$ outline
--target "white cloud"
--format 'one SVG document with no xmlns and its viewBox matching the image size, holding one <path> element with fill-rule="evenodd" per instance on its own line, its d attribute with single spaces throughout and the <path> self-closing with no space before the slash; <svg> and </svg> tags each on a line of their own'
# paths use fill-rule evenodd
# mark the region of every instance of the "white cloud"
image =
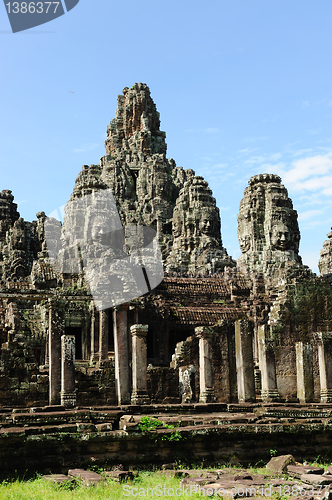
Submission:
<svg viewBox="0 0 332 500">
<path fill-rule="evenodd" d="M 298 215 L 299 220 L 306 220 L 310 219 L 310 218 L 320 214 L 325 213 L 321 210 L 307 210 L 307 211 L 299 213 L 299 217 Z"/>
<path fill-rule="evenodd" d="M 316 190 L 321 189 L 324 194 L 331 194 L 330 190 L 332 189 L 332 153 L 325 155 L 318 155 L 297 160 L 292 163 L 292 167 L 290 170 L 283 172 L 283 181 L 291 188 L 296 191 L 305 190 Z"/>
<path fill-rule="evenodd" d="M 270 155 L 268 158 L 269 161 L 276 161 L 281 158 L 282 154 L 281 156 L 281 153 L 277 153 Z"/>
<path fill-rule="evenodd" d="M 245 161 L 244 164 L 248 164 L 261 163 L 266 160 L 264 156 L 252 156 L 252 157 Z"/>
<path fill-rule="evenodd" d="M 254 152 L 259 150 L 259 148 L 246 148 L 239 150 L 238 153 L 241 154 L 250 154 Z"/>
<path fill-rule="evenodd" d="M 281 153 L 277 153 L 267 156 L 253 156 L 244 162 L 244 164 L 254 164 L 261 163 L 269 161 L 276 161 L 282 157 Z"/>
<path fill-rule="evenodd" d="M 306 100 L 302 102 L 302 107 L 304 108 L 309 106 L 309 102 L 310 101 Z"/>
<path fill-rule="evenodd" d="M 303 154 L 312 152 L 314 150 L 311 148 L 307 148 L 309 149 L 302 149 L 297 151 L 292 154 L 293 157 L 300 156 L 304 155 Z"/>
</svg>

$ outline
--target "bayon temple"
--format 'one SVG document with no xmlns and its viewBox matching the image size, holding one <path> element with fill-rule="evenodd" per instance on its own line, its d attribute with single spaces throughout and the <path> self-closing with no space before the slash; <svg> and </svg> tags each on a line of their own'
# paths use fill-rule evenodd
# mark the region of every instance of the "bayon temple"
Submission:
<svg viewBox="0 0 332 500">
<path fill-rule="evenodd" d="M 0 403 L 3 408 L 61 405 L 66 408 L 96 405 L 106 406 L 185 403 L 298 402 L 332 402 L 332 231 L 323 246 L 319 263 L 320 277 L 303 265 L 299 252 L 300 235 L 296 212 L 280 177 L 269 172 L 250 178 L 239 207 L 238 235 L 241 254 L 236 262 L 228 253 L 221 239 L 219 211 L 208 183 L 192 170 L 176 166 L 175 160 L 166 158 L 166 134 L 160 130 L 159 114 L 146 85 L 138 83 L 118 96 L 116 116 L 107 127 L 106 152 L 98 165 L 84 165 L 76 180 L 72 195 L 64 210 L 63 224 L 39 211 L 34 222 L 21 219 L 11 190 L 0 192 Z"/>
</svg>

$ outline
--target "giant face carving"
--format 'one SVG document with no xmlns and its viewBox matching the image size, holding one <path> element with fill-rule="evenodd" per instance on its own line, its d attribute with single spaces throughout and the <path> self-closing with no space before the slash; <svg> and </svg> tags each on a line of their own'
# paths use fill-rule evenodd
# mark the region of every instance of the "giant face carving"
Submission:
<svg viewBox="0 0 332 500">
<path fill-rule="evenodd" d="M 174 238 L 180 237 L 182 234 L 182 224 L 180 219 L 175 217 L 174 219 L 173 217 L 172 228 L 172 234 Z"/>
<path fill-rule="evenodd" d="M 201 233 L 207 236 L 212 236 L 213 231 L 213 227 L 214 223 L 212 217 L 210 216 L 205 216 L 203 215 L 202 219 L 200 222 L 199 226 Z"/>
<path fill-rule="evenodd" d="M 284 251 L 289 249 L 291 244 L 291 237 L 289 229 L 282 221 L 272 227 L 271 236 L 271 243 L 272 249 Z"/>
<path fill-rule="evenodd" d="M 249 235 L 242 235 L 244 236 L 239 236 L 239 244 L 241 251 L 241 253 L 246 253 L 250 248 L 251 244 Z"/>
</svg>

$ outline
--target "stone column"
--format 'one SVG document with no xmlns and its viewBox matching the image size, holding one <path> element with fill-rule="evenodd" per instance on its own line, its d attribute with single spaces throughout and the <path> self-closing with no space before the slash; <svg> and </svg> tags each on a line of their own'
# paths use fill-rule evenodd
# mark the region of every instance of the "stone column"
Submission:
<svg viewBox="0 0 332 500">
<path fill-rule="evenodd" d="M 98 360 L 98 351 L 96 351 L 96 339 L 97 335 L 96 328 L 96 320 L 95 315 L 96 313 L 94 308 L 93 307 L 91 314 L 91 350 L 90 361 L 93 362 Z"/>
<path fill-rule="evenodd" d="M 49 367 L 49 332 L 47 328 L 46 334 L 45 351 L 45 366 Z"/>
<path fill-rule="evenodd" d="M 146 338 L 148 331 L 148 325 L 136 324 L 130 327 L 132 338 L 132 371 L 133 389 L 131 399 L 131 404 L 137 405 L 144 404 L 150 404 L 150 399 L 147 392 L 147 349 Z"/>
<path fill-rule="evenodd" d="M 279 393 L 277 387 L 276 370 L 274 348 L 274 342 L 268 338 L 268 325 L 262 325 L 258 327 L 257 337 L 258 345 L 258 350 L 259 366 L 261 374 L 261 394 L 262 400 L 268 402 L 279 400 Z"/>
<path fill-rule="evenodd" d="M 75 336 L 69 335 L 62 335 L 61 338 L 61 405 L 67 408 L 72 408 L 76 406 L 75 383 Z"/>
<path fill-rule="evenodd" d="M 237 320 L 235 323 L 235 342 L 236 364 L 237 377 L 238 397 L 239 402 L 251 402 L 255 401 L 254 365 L 253 360 L 253 343 L 252 329 L 250 323 L 246 320 Z"/>
<path fill-rule="evenodd" d="M 212 349 L 211 342 L 213 334 L 213 330 L 208 327 L 195 327 L 195 333 L 199 340 L 199 370 L 200 390 L 199 403 L 209 403 L 215 401 L 214 392 L 213 381 Z"/>
<path fill-rule="evenodd" d="M 332 332 L 317 332 L 316 335 L 318 346 L 319 372 L 320 376 L 320 397 L 322 403 L 332 403 Z"/>
<path fill-rule="evenodd" d="M 60 405 L 61 376 L 61 335 L 65 333 L 64 305 L 64 301 L 53 301 L 49 298 L 49 405 Z"/>
<path fill-rule="evenodd" d="M 107 310 L 100 310 L 99 313 L 99 363 L 108 359 L 108 314 Z"/>
<path fill-rule="evenodd" d="M 301 404 L 315 401 L 314 400 L 314 393 L 313 370 L 313 349 L 312 344 L 305 344 L 302 342 L 298 342 L 295 344 L 296 352 L 296 358 L 297 380 L 297 396 Z"/>
<path fill-rule="evenodd" d="M 114 316 L 114 345 L 115 367 L 115 383 L 116 393 L 119 405 L 130 404 L 130 388 L 129 355 L 127 319 L 127 314 L 128 304 L 122 304 L 122 305 L 115 307 L 113 312 Z"/>
</svg>

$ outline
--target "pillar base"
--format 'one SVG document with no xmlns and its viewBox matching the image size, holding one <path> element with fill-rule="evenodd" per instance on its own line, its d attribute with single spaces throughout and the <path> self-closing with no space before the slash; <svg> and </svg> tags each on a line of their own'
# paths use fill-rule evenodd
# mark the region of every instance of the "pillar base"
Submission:
<svg viewBox="0 0 332 500">
<path fill-rule="evenodd" d="M 264 402 L 268 402 L 279 401 L 280 396 L 278 390 L 274 390 L 270 389 L 272 390 L 267 390 L 261 391 L 261 397 Z"/>
<path fill-rule="evenodd" d="M 134 405 L 146 405 L 151 403 L 150 397 L 149 396 L 146 391 L 142 391 L 134 390 L 131 397 L 131 404 Z"/>
<path fill-rule="evenodd" d="M 61 391 L 61 405 L 65 407 L 66 408 L 72 408 L 76 406 L 76 394 L 74 393 L 62 393 Z"/>
<path fill-rule="evenodd" d="M 325 390 L 321 390 L 320 397 L 321 404 L 322 403 L 332 403 L 332 389 L 327 389 Z"/>
<path fill-rule="evenodd" d="M 214 389 L 212 388 L 207 388 L 204 392 L 200 394 L 199 401 L 201 403 L 212 403 L 216 401 L 216 399 L 214 393 Z"/>
<path fill-rule="evenodd" d="M 91 362 L 97 362 L 99 361 L 99 357 L 98 352 L 91 354 L 90 361 Z"/>
</svg>

